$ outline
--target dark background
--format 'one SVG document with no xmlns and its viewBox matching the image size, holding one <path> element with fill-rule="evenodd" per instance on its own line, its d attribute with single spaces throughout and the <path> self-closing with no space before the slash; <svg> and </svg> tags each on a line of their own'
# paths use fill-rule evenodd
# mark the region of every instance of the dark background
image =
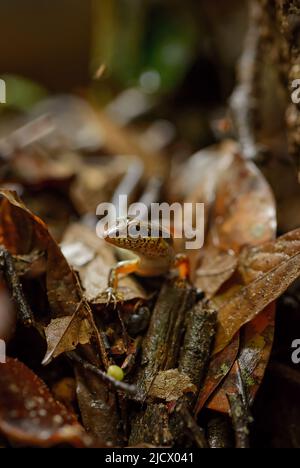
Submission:
<svg viewBox="0 0 300 468">
<path fill-rule="evenodd" d="M 89 76 L 89 67 L 91 35 L 91 2 L 87 0 L 0 0 L 0 73 L 11 73 L 24 75 L 44 84 L 52 91 L 66 90 L 73 86 L 87 83 Z"/>
</svg>

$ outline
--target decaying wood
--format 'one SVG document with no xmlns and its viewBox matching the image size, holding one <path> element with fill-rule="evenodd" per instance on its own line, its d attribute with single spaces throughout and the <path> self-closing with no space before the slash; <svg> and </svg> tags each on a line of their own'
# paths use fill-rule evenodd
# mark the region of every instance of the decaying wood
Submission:
<svg viewBox="0 0 300 468">
<path fill-rule="evenodd" d="M 192 287 L 185 283 L 175 281 L 165 283 L 161 291 L 155 306 L 147 333 L 142 346 L 142 352 L 141 365 L 137 377 L 137 389 L 138 387 L 137 400 L 144 401 L 155 377 L 160 370 L 165 370 L 170 369 L 176 366 L 183 329 L 186 312 L 192 307 L 196 299 L 196 294 Z"/>
<path fill-rule="evenodd" d="M 236 448 L 249 448 L 250 446 L 249 437 L 250 433 L 249 429 L 249 425 L 252 420 L 246 407 L 242 397 L 240 394 L 229 394 L 228 398 L 230 406 L 232 420 L 235 432 Z"/>
<path fill-rule="evenodd" d="M 202 431 L 189 413 L 197 396 L 197 392 L 193 391 L 193 386 L 198 389 L 203 377 L 210 356 L 216 325 L 216 313 L 212 310 L 207 302 L 199 302 L 191 308 L 191 303 L 196 301 L 195 292 L 187 285 L 183 288 L 176 283 L 166 283 L 163 288 L 156 304 L 149 329 L 144 344 L 142 362 L 143 367 L 138 374 L 137 385 L 142 391 L 143 401 L 146 406 L 141 409 L 132 420 L 132 429 L 129 443 L 133 445 L 144 442 L 160 445 L 165 445 L 171 441 L 178 443 L 188 434 L 200 448 L 207 445 L 205 438 Z M 166 400 L 162 404 L 162 399 L 167 397 L 157 390 L 156 394 L 151 388 L 155 388 L 156 376 L 169 372 L 174 368 L 178 368 L 178 387 L 187 380 L 182 392 L 174 392 L 173 401 Z M 155 421 L 153 425 L 149 426 L 149 420 Z M 176 373 L 174 369 L 172 375 L 174 379 Z M 185 331 L 183 336 L 183 328 L 185 324 Z M 156 339 L 160 331 L 159 340 Z M 172 361 L 169 356 L 173 356 Z"/>
<path fill-rule="evenodd" d="M 76 391 L 78 403 L 84 426 L 94 437 L 104 440 L 109 445 L 118 446 L 124 444 L 125 436 L 120 420 L 120 409 L 119 398 L 120 394 L 110 385 L 108 385 L 107 380 L 103 379 L 96 370 L 101 368 L 101 358 L 91 345 L 85 345 L 80 347 L 76 352 L 68 353 L 68 356 L 73 364 L 76 383 Z"/>
<path fill-rule="evenodd" d="M 187 323 L 188 323 L 180 356 L 179 363 L 179 371 L 188 375 L 193 383 L 199 386 L 202 382 L 208 361 L 210 357 L 212 343 L 215 335 L 217 318 L 216 313 L 210 306 L 208 302 L 200 302 L 190 311 Z"/>
</svg>

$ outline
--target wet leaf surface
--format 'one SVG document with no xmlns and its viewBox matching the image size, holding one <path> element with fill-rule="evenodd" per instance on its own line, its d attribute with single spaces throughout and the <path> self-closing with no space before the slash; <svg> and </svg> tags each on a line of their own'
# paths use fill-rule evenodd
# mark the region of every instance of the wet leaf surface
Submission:
<svg viewBox="0 0 300 468">
<path fill-rule="evenodd" d="M 91 442 L 77 421 L 74 415 L 67 410 L 62 404 L 56 402 L 46 386 L 32 371 L 19 361 L 14 359 L 9 358 L 6 364 L 0 364 L 0 432 L 13 443 L 24 445 L 28 445 L 42 447 L 47 447 L 60 444 L 70 444 L 77 447 L 82 447 Z"/>
</svg>

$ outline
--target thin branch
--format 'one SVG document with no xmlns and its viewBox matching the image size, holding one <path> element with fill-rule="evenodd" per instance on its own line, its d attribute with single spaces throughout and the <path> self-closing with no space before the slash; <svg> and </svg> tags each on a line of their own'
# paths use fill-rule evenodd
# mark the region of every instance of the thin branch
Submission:
<svg viewBox="0 0 300 468">
<path fill-rule="evenodd" d="M 258 60 L 260 48 L 260 41 L 261 37 L 260 30 L 261 8 L 254 0 L 250 5 L 250 22 L 245 41 L 244 49 L 238 65 L 238 84 L 232 94 L 230 101 L 230 105 L 239 140 L 241 145 L 243 154 L 246 159 L 256 159 L 261 152 L 261 148 L 257 145 L 255 134 L 255 116 L 257 112 L 257 96 Z"/>
<path fill-rule="evenodd" d="M 208 443 L 203 430 L 201 427 L 199 427 L 195 420 L 190 413 L 186 405 L 180 405 L 177 409 L 177 411 L 180 415 L 181 416 L 185 426 L 185 428 L 188 432 L 191 438 L 196 444 L 198 448 L 208 448 Z"/>
<path fill-rule="evenodd" d="M 12 256 L 4 246 L 0 246 L 0 255 L 3 260 L 3 266 L 1 265 L 3 269 L 4 275 L 8 285 L 11 293 L 16 303 L 18 312 L 18 318 L 24 325 L 29 326 L 33 325 L 34 321 L 34 317 L 31 309 L 24 294 L 21 282 L 15 268 L 14 261 Z"/>
<path fill-rule="evenodd" d="M 91 372 L 99 377 L 105 382 L 112 385 L 116 390 L 120 390 L 133 395 L 137 393 L 137 389 L 134 385 L 130 385 L 123 382 L 118 381 L 111 377 L 107 375 L 107 374 L 88 362 L 81 358 L 77 353 L 72 351 L 72 352 L 65 353 L 71 361 L 75 362 L 80 365 L 86 370 Z"/>
</svg>

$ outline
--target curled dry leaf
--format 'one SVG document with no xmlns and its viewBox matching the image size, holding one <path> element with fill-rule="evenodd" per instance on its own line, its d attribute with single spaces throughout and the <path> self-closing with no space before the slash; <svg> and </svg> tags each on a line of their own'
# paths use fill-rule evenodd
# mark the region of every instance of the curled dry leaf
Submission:
<svg viewBox="0 0 300 468">
<path fill-rule="evenodd" d="M 62 250 L 71 266 L 78 272 L 85 296 L 90 303 L 95 304 L 99 304 L 106 303 L 107 298 L 104 294 L 108 284 L 108 277 L 110 268 L 114 266 L 117 261 L 110 246 L 103 240 L 97 237 L 95 230 L 89 228 L 80 224 L 72 224 L 66 232 L 62 244 Z M 146 292 L 130 277 L 120 278 L 119 289 L 125 301 L 138 298 L 142 299 L 146 299 Z"/>
<path fill-rule="evenodd" d="M 182 373 L 177 369 L 172 369 L 164 371 L 160 371 L 155 378 L 151 386 L 149 394 L 148 394 L 150 398 L 164 400 L 167 402 L 173 401 L 177 401 L 180 397 L 186 393 L 196 393 L 197 388 L 192 382 L 190 378 L 186 374 Z"/>
<path fill-rule="evenodd" d="M 46 252 L 46 281 L 48 297 L 52 313 L 56 317 L 74 314 L 74 308 L 80 299 L 76 285 L 76 279 L 74 273 L 70 268 L 66 260 L 58 246 L 50 234 L 44 222 L 30 211 L 26 207 L 15 193 L 7 190 L 1 190 L 0 195 L 2 195 L 0 215 L 0 241 L 7 249 L 11 253 L 17 255 L 25 255 L 37 250 L 42 252 Z"/>
<path fill-rule="evenodd" d="M 0 195 L 2 194 L 0 214 L 0 243 L 4 245 L 11 254 L 18 255 L 27 255 L 34 251 L 45 252 L 45 257 L 46 289 L 52 318 L 71 317 L 77 312 L 89 320 L 97 346 L 100 350 L 103 363 L 108 366 L 105 349 L 98 331 L 93 319 L 92 313 L 86 300 L 83 296 L 78 280 L 74 272 L 70 267 L 59 247 L 50 234 L 45 224 L 40 218 L 36 216 L 28 209 L 14 192 L 7 190 L 1 190 Z M 74 325 L 74 321 L 70 319 L 70 324 Z M 63 349 L 60 342 L 60 350 Z M 52 352 L 48 350 L 48 354 Z"/>
<path fill-rule="evenodd" d="M 228 170 L 223 173 L 218 185 L 214 207 L 214 220 L 211 233 L 214 245 L 225 251 L 229 249 L 238 253 L 243 246 L 248 245 L 257 245 L 274 238 L 276 230 L 276 216 L 275 203 L 273 195 L 269 185 L 257 167 L 252 163 L 242 158 L 239 154 L 235 154 L 234 160 Z"/>
<path fill-rule="evenodd" d="M 172 182 L 171 187 L 171 197 L 172 201 L 182 201 L 186 203 L 204 203 L 204 215 L 205 233 L 208 228 L 208 222 L 211 216 L 212 207 L 215 199 L 218 182 L 221 175 L 232 163 L 234 152 L 237 148 L 236 142 L 230 141 L 225 141 L 220 144 L 211 146 L 200 151 L 191 156 L 186 164 L 179 168 L 178 173 Z M 176 250 L 181 251 L 185 250 L 184 239 L 175 239 L 174 238 Z M 186 253 L 190 258 L 192 267 L 194 267 L 195 257 L 194 253 L 187 249 Z M 182 222 L 181 213 L 178 218 L 174 217 L 180 228 Z M 172 192 L 172 188 L 176 188 L 176 191 Z M 185 183 L 188 179 L 189 183 Z"/>
<path fill-rule="evenodd" d="M 204 382 L 199 394 L 197 402 L 195 408 L 195 414 L 198 415 L 210 397 L 213 393 L 219 386 L 229 373 L 236 359 L 238 354 L 240 341 L 238 332 L 231 343 L 227 346 L 219 353 L 213 357 L 210 363 L 207 375 Z"/>
<path fill-rule="evenodd" d="M 235 255 L 239 253 L 242 247 L 249 245 L 258 245 L 274 238 L 276 230 L 276 215 L 274 198 L 271 189 L 261 173 L 253 163 L 246 161 L 238 154 L 236 145 L 232 143 L 226 150 L 232 152 L 230 162 L 224 171 L 218 173 L 218 179 L 214 184 L 214 198 L 210 205 L 210 217 L 209 230 L 206 243 L 200 257 L 200 268 L 197 269 L 195 278 L 196 286 L 202 289 L 211 298 L 231 276 L 237 267 L 237 259 Z M 205 194 L 200 201 L 206 202 Z M 206 172 L 206 177 L 210 179 L 210 174 Z"/>
<path fill-rule="evenodd" d="M 240 351 L 237 360 L 249 404 L 252 404 L 257 391 L 264 375 L 272 347 L 274 335 L 275 304 L 271 303 L 268 307 L 245 327 L 241 343 Z M 233 392 L 237 381 L 236 368 L 233 366 L 219 389 L 206 406 L 210 409 L 225 413 L 229 413 L 229 405 L 227 395 Z M 222 351 L 216 357 L 223 353 L 228 347 L 228 346 Z"/>
<path fill-rule="evenodd" d="M 0 364 L 0 432 L 9 440 L 13 443 L 42 447 L 48 447 L 59 444 L 69 444 L 79 447 L 87 446 L 91 441 L 72 413 L 67 410 L 62 404 L 55 401 L 46 385 L 28 368 L 20 361 L 8 358 L 7 364 Z"/>
<path fill-rule="evenodd" d="M 197 283 L 197 287 L 204 291 L 207 298 L 212 298 L 220 288 L 232 275 L 236 269 L 238 263 L 236 255 L 232 252 L 223 252 L 212 245 L 210 245 L 205 248 L 202 262 L 200 268 L 196 271 Z"/>
<path fill-rule="evenodd" d="M 212 205 L 211 214 L 210 229 L 205 248 L 203 249 L 201 266 L 196 272 L 196 285 L 204 290 L 207 296 L 211 298 L 218 311 L 223 304 L 241 290 L 241 278 L 244 285 L 250 281 L 245 275 L 233 275 L 237 268 L 241 269 L 243 263 L 239 252 L 244 245 L 256 245 L 275 237 L 276 218 L 274 198 L 270 188 L 261 173 L 252 163 L 241 158 L 237 153 L 236 148 L 232 146 L 233 153 L 231 163 L 219 177 L 216 187 L 215 203 Z M 237 356 L 239 346 L 238 327 L 235 336 L 231 341 L 212 358 L 207 377 L 199 395 L 196 410 L 197 414 L 215 390 L 219 387 L 219 389 L 215 394 L 216 402 L 228 406 L 228 400 L 222 387 L 226 388 L 226 376 L 231 369 L 231 379 L 236 378 L 233 364 Z M 274 325 L 274 313 L 271 318 L 267 311 L 262 313 L 262 319 L 268 322 L 269 335 L 273 337 Z M 250 333 L 253 328 L 251 323 L 245 327 L 245 334 Z M 270 355 L 272 340 L 269 340 L 269 345 L 264 351 Z M 214 409 L 222 411 L 222 407 L 215 404 Z M 256 342 L 260 344 L 263 340 L 258 337 Z M 223 284 L 222 294 L 217 294 Z M 242 351 L 245 344 L 244 339 L 241 344 Z M 259 346 L 256 355 L 261 355 Z M 256 369 L 251 368 L 254 374 Z M 247 206 L 251 200 L 251 206 Z M 232 310 L 233 316 L 236 311 Z"/>
<path fill-rule="evenodd" d="M 55 319 L 52 320 L 45 330 L 47 342 L 47 352 L 43 360 L 42 364 L 47 365 L 54 358 L 65 352 L 73 350 L 80 344 L 84 345 L 90 342 L 93 331 L 89 320 L 80 313 L 80 306 L 73 316 L 68 316 Z"/>
<path fill-rule="evenodd" d="M 259 247 L 247 248 L 247 253 L 243 254 L 244 262 L 247 257 L 250 262 L 246 262 L 248 275 L 250 271 L 256 271 L 256 278 L 247 285 L 244 286 L 223 303 L 219 307 L 219 326 L 216 337 L 214 353 L 221 351 L 230 341 L 234 335 L 242 326 L 250 321 L 268 305 L 283 293 L 293 281 L 297 279 L 300 274 L 300 228 L 281 237 L 274 241 L 266 243 Z"/>
</svg>

